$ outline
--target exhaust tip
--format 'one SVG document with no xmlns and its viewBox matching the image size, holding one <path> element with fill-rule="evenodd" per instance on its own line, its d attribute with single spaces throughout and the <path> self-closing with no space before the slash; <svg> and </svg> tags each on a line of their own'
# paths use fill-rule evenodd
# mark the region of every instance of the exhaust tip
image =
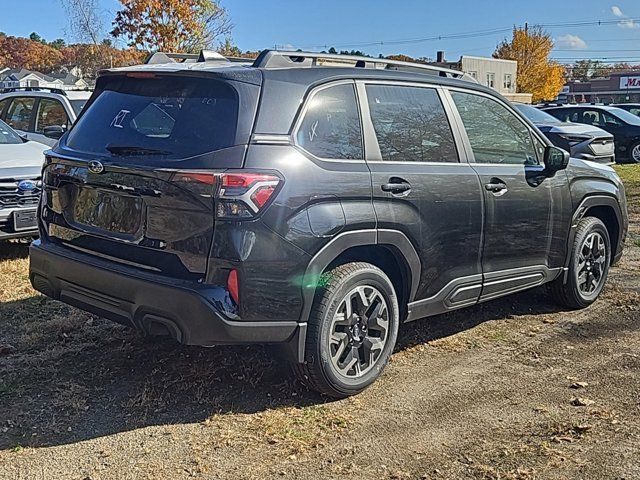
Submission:
<svg viewBox="0 0 640 480">
<path fill-rule="evenodd" d="M 150 336 L 159 336 L 170 337 L 180 343 L 182 343 L 183 336 L 180 327 L 174 322 L 166 318 L 150 314 L 146 314 L 142 319 L 142 327 L 145 333 Z"/>
</svg>

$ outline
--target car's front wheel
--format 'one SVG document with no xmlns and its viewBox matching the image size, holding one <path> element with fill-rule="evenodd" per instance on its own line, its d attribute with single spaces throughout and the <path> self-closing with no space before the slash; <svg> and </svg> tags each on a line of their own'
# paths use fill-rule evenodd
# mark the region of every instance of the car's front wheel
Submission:
<svg viewBox="0 0 640 480">
<path fill-rule="evenodd" d="M 338 398 L 358 394 L 378 378 L 388 361 L 396 342 L 399 320 L 398 300 L 392 283 L 384 272 L 376 266 L 360 261 L 339 266 L 324 275 L 308 323 L 305 363 L 298 365 L 298 373 L 309 387 L 321 393 Z"/>
<path fill-rule="evenodd" d="M 610 238 L 607 229 L 601 220 L 593 217 L 588 217 L 580 220 L 577 227 L 572 250 L 568 274 L 566 282 L 563 275 L 551 284 L 551 292 L 556 301 L 563 306 L 574 309 L 584 308 L 594 302 L 601 292 L 607 279 L 611 258 Z"/>
</svg>

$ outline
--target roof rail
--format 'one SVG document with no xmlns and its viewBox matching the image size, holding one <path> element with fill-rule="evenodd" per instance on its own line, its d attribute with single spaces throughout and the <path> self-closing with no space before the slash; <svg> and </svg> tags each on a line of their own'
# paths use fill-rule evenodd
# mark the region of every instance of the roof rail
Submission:
<svg viewBox="0 0 640 480">
<path fill-rule="evenodd" d="M 0 89 L 0 93 L 4 94 L 5 93 L 9 93 L 17 91 L 49 91 L 49 92 L 66 96 L 66 91 L 58 88 L 46 87 L 24 86 L 26 87 L 11 87 Z"/>
<path fill-rule="evenodd" d="M 427 64 L 401 61 L 388 59 L 338 54 L 329 54 L 314 52 L 263 50 L 253 63 L 253 67 L 270 68 L 285 68 L 327 66 L 350 66 L 360 68 L 387 69 L 417 73 L 423 73 L 445 77 L 455 78 L 477 83 L 476 79 L 461 71 L 436 66 Z"/>
<path fill-rule="evenodd" d="M 219 53 L 212 50 L 201 50 L 199 54 L 187 53 L 155 52 L 147 57 L 144 63 L 147 64 L 177 63 L 210 62 L 216 61 L 223 62 L 253 62 L 253 59 L 249 59 L 232 57 L 225 57 Z"/>
</svg>

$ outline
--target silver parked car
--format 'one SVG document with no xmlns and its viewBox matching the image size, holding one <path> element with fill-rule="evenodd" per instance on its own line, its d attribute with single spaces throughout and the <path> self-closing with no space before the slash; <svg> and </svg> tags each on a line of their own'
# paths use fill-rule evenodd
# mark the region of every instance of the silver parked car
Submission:
<svg viewBox="0 0 640 480">
<path fill-rule="evenodd" d="M 37 235 L 36 213 L 41 189 L 41 171 L 44 159 L 43 152 L 47 149 L 46 145 L 25 139 L 0 119 L 0 241 L 33 236 Z"/>
<path fill-rule="evenodd" d="M 0 91 L 0 119 L 26 138 L 52 147 L 62 135 L 75 121 L 80 112 L 91 95 L 91 91 L 68 91 L 35 87 L 24 87 L 20 88 L 11 88 Z"/>
<path fill-rule="evenodd" d="M 615 162 L 615 152 L 614 135 L 596 126 L 563 121 L 533 106 L 514 102 L 515 107 L 529 119 L 553 144 L 570 152 L 571 157 L 606 164 L 611 164 Z"/>
</svg>

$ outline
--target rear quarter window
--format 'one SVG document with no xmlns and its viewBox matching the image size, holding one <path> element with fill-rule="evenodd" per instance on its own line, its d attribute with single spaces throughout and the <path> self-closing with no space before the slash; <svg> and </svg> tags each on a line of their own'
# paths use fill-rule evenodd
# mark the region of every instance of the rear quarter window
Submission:
<svg viewBox="0 0 640 480">
<path fill-rule="evenodd" d="M 164 158 L 182 159 L 234 146 L 238 114 L 238 100 L 236 91 L 229 84 L 213 79 L 165 76 L 157 78 L 139 78 L 117 77 L 108 79 L 71 131 L 66 144 L 73 149 L 86 152 L 110 154 L 119 151 L 135 154 L 136 151 L 161 153 Z"/>
<path fill-rule="evenodd" d="M 309 101 L 303 118 L 297 130 L 296 137 L 296 142 L 298 146 L 317 157 L 327 159 L 341 159 L 346 160 L 363 158 L 362 136 L 361 125 L 355 93 L 355 88 L 353 84 L 338 84 L 321 89 L 314 93 Z"/>
</svg>

